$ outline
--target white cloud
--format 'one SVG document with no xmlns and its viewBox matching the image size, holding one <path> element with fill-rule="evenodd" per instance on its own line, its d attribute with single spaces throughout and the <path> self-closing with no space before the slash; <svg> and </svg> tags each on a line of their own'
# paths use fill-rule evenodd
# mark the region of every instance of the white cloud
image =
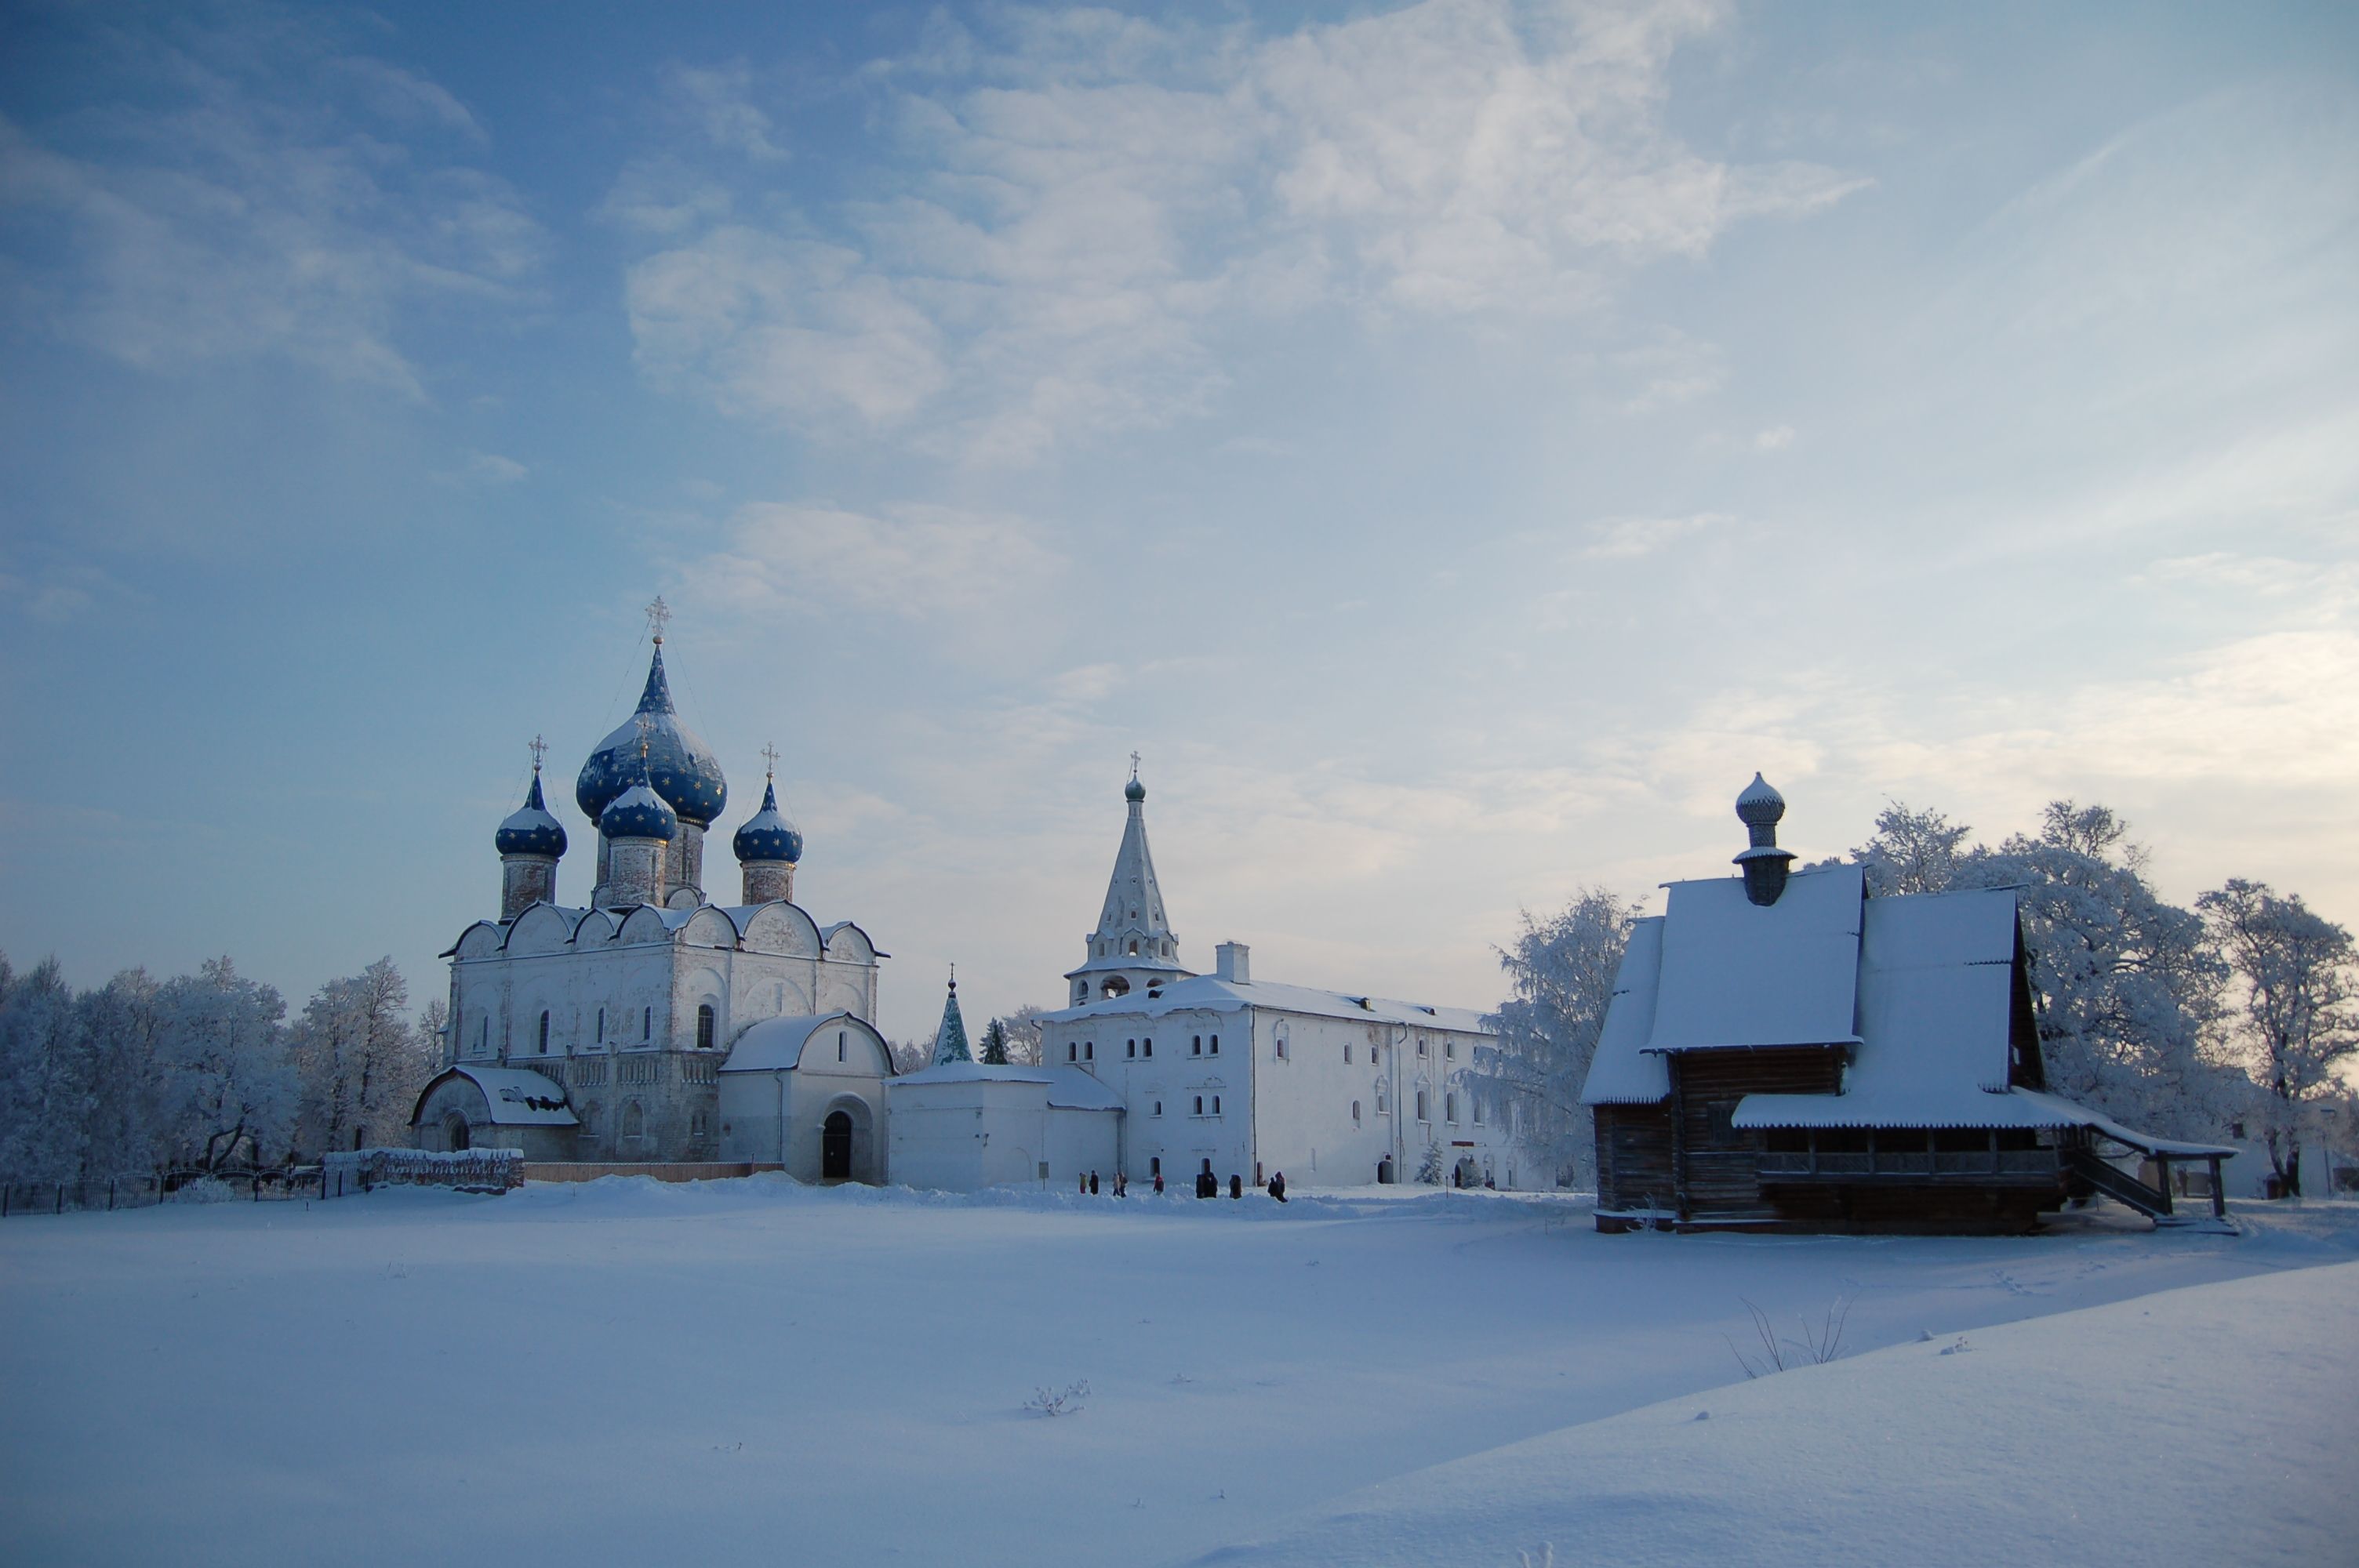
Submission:
<svg viewBox="0 0 2359 1568">
<path fill-rule="evenodd" d="M 1731 523 L 1734 519 L 1726 514 L 1707 513 L 1686 516 L 1614 519 L 1588 525 L 1591 541 L 1579 554 L 1590 559 L 1629 559 L 1649 555 L 1679 540 Z"/>
<path fill-rule="evenodd" d="M 734 411 L 830 431 L 918 422 L 929 443 L 993 461 L 1024 461 L 1082 433 L 1165 423 L 1205 407 L 1222 384 L 1204 345 L 1212 325 L 1333 305 L 1438 316 L 1582 310 L 1610 298 L 1632 271 L 1665 258 L 1699 256 L 1737 222 L 1818 211 L 1859 182 L 1810 165 L 1735 167 L 1688 148 L 1667 124 L 1668 65 L 1677 46 L 1718 24 L 1717 5 L 1525 6 L 1500 0 L 1432 0 L 1380 16 L 1264 38 L 1242 27 L 1205 31 L 1093 13 L 1018 9 L 994 17 L 994 44 L 945 22 L 916 59 L 878 68 L 908 160 L 877 171 L 875 198 L 795 219 L 796 236 L 737 224 L 710 230 L 633 267 L 630 297 L 643 362 L 674 389 L 701 393 Z M 1694 396 L 1721 379 L 1708 346 L 1677 343 L 1678 362 L 1649 372 L 1645 407 Z M 647 204 L 648 230 L 688 226 L 699 209 L 677 198 Z M 709 312 L 683 352 L 679 300 L 731 300 Z"/>
<path fill-rule="evenodd" d="M 529 470 L 525 465 L 506 457 L 498 454 L 477 452 L 469 460 L 467 471 L 470 476 L 481 481 L 497 484 L 518 482 L 528 475 Z"/>
<path fill-rule="evenodd" d="M 1797 433 L 1791 426 L 1780 425 L 1759 430 L 1753 438 L 1752 444 L 1755 451 L 1766 453 L 1782 450 L 1792 443 Z"/>
<path fill-rule="evenodd" d="M 495 175 L 385 138 L 383 129 L 457 132 L 472 145 L 483 140 L 471 114 L 444 90 L 381 61 L 327 53 L 298 26 L 209 41 L 215 54 L 234 58 L 234 75 L 128 27 L 115 38 L 172 85 L 166 98 L 30 125 L 0 118 L 0 210 L 9 215 L 0 254 L 16 311 L 129 364 L 175 371 L 214 360 L 277 356 L 422 397 L 420 378 L 397 341 L 406 313 L 440 301 L 517 299 L 519 284 L 538 266 L 545 237 L 515 192 Z M 377 117 L 364 124 L 324 90 L 332 82 L 359 83 L 350 100 Z"/>
<path fill-rule="evenodd" d="M 597 217 L 625 229 L 658 236 L 678 234 L 726 218 L 733 208 L 733 197 L 723 186 L 699 174 L 677 157 L 655 157 L 634 159 L 625 164 L 596 211 Z"/>
<path fill-rule="evenodd" d="M 790 154 L 772 140 L 773 124 L 768 115 L 751 103 L 752 74 L 741 62 L 721 68 L 699 69 L 675 64 L 665 70 L 666 86 L 683 114 L 696 124 L 712 146 L 765 162 L 784 161 Z"/>
<path fill-rule="evenodd" d="M 744 507 L 733 517 L 727 545 L 692 566 L 686 574 L 705 600 L 750 614 L 788 607 L 808 612 L 885 613 L 907 619 L 995 613 L 1055 582 L 1065 563 L 1022 518 L 913 504 L 875 514 L 814 505 L 757 503 Z"/>
</svg>

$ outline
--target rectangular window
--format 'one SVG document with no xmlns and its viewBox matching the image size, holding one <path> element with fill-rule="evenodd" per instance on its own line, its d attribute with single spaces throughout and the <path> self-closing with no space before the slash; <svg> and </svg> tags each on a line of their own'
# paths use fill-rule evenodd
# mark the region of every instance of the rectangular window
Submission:
<svg viewBox="0 0 2359 1568">
<path fill-rule="evenodd" d="M 1349 1044 L 1345 1044 L 1343 1048 L 1343 1060 L 1346 1065 L 1352 1065 L 1353 1060 L 1353 1047 Z"/>
<path fill-rule="evenodd" d="M 596 1038 L 599 1044 L 603 1044 L 606 1011 L 602 1005 L 597 1011 Z"/>
<path fill-rule="evenodd" d="M 1455 1060 L 1456 1055 L 1455 1040 L 1445 1041 L 1445 1060 Z"/>
<path fill-rule="evenodd" d="M 1430 1111 L 1428 1091 L 1419 1088 L 1416 1095 L 1416 1119 L 1421 1122 L 1430 1121 Z"/>
<path fill-rule="evenodd" d="M 847 1032 L 840 1031 L 838 1038 L 838 1059 L 841 1064 L 847 1061 L 848 1042 Z"/>
<path fill-rule="evenodd" d="M 1483 1125 L 1484 1120 L 1484 1107 L 1478 1094 L 1472 1103 L 1472 1121 L 1478 1126 Z"/>
<path fill-rule="evenodd" d="M 643 1010 L 643 1041 L 652 1041 L 652 1010 L 650 1005 Z"/>
<path fill-rule="evenodd" d="M 1163 1113 L 1162 1102 L 1158 1099 L 1153 1102 L 1152 1115 L 1159 1119 Z"/>
<path fill-rule="evenodd" d="M 1445 1093 L 1445 1119 L 1450 1123 L 1454 1125 L 1458 1119 L 1455 1093 L 1453 1091 Z"/>
<path fill-rule="evenodd" d="M 1425 1058 L 1428 1054 L 1428 1044 L 1424 1037 L 1419 1036 L 1416 1043 L 1416 1054 L 1419 1058 Z"/>
</svg>

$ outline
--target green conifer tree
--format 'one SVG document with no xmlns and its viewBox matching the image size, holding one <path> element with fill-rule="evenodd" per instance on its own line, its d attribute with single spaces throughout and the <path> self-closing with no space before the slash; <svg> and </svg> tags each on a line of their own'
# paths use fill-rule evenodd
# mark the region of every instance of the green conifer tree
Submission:
<svg viewBox="0 0 2359 1568">
<path fill-rule="evenodd" d="M 984 1065 L 1003 1065 L 1010 1064 L 1007 1053 L 1008 1038 L 1004 1023 L 995 1016 L 987 1025 L 981 1043 L 982 1061 Z"/>
</svg>

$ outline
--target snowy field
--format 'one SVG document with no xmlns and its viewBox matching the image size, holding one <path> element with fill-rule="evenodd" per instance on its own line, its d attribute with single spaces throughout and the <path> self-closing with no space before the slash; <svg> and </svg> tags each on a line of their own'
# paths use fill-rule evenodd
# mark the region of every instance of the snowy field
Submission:
<svg viewBox="0 0 2359 1568">
<path fill-rule="evenodd" d="M 1241 1203 L 800 1189 L 776 1178 L 682 1188 L 613 1179 L 483 1199 L 417 1191 L 348 1200 L 11 1219 L 0 1227 L 0 1560 L 11 1563 L 1538 1563 L 2354 1561 L 2359 1517 L 2359 1206 L 2241 1209 L 2242 1236 L 2152 1232 L 2126 1217 L 2071 1220 L 2042 1238 L 1981 1239 L 1596 1236 L 1584 1208 L 1563 1200 L 1411 1191 Z M 1851 1304 L 1841 1360 L 1746 1382 L 1730 1345 L 1753 1349 L 1750 1300 L 1793 1335 L 1840 1298 Z M 1037 1388 L 1088 1383 L 1080 1410 L 1050 1419 L 1023 1409 Z"/>
</svg>

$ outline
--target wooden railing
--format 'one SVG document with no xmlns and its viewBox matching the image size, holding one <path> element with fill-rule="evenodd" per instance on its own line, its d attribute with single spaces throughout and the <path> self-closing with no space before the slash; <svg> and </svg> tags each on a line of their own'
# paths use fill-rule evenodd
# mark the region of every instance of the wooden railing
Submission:
<svg viewBox="0 0 2359 1568">
<path fill-rule="evenodd" d="M 1934 1181 L 1969 1181 L 1993 1178 L 2023 1180 L 2050 1177 L 2059 1170 L 2057 1152 L 2049 1149 L 1943 1152 L 1882 1148 L 1870 1151 L 1836 1152 L 1819 1150 L 1767 1152 L 1758 1156 L 1758 1173 L 1763 1180 L 1814 1180 L 1913 1178 Z"/>
</svg>

